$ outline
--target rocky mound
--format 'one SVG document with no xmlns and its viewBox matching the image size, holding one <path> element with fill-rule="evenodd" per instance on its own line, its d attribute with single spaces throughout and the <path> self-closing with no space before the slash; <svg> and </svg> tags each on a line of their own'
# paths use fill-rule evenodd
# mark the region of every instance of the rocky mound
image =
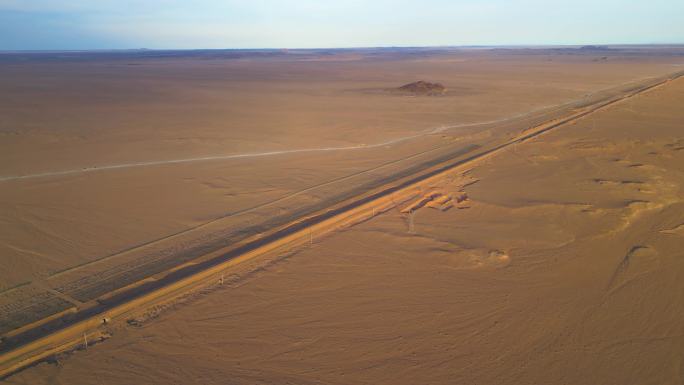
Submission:
<svg viewBox="0 0 684 385">
<path fill-rule="evenodd" d="M 446 92 L 446 88 L 442 84 L 436 83 L 432 83 L 420 80 L 422 81 L 419 81 L 407 84 L 400 87 L 397 90 L 401 92 L 408 93 L 416 95 L 442 95 Z"/>
</svg>

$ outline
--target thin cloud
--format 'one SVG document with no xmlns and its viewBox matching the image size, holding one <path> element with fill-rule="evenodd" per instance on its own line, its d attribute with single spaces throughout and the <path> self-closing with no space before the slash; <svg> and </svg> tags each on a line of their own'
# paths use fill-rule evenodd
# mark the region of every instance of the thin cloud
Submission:
<svg viewBox="0 0 684 385">
<path fill-rule="evenodd" d="M 653 0 L 649 1 L 609 0 L 598 2 L 587 0 L 379 0 L 372 1 L 352 0 L 193 0 L 0 0 L 0 31 L 5 39 L 0 39 L 0 49 L 79 48 L 257 48 L 337 47 L 399 45 L 463 45 L 637 43 L 669 43 L 684 42 L 684 24 L 680 20 L 684 10 L 684 0 Z"/>
</svg>

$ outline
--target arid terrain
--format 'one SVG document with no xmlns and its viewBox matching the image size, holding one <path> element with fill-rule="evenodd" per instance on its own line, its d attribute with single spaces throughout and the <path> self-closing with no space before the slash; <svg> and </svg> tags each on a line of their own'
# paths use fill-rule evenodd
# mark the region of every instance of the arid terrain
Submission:
<svg viewBox="0 0 684 385">
<path fill-rule="evenodd" d="M 681 384 L 684 361 L 682 278 L 684 271 L 684 79 L 677 79 L 506 149 L 440 179 L 426 191 L 427 200 L 406 211 L 407 204 L 251 268 L 236 269 L 227 284 L 193 295 L 155 317 L 112 327 L 110 340 L 27 369 L 5 380 L 17 384 L 223 383 L 426 384 Z M 580 106 L 583 100 L 684 69 L 684 50 L 676 47 L 600 49 L 550 49 L 357 50 L 243 53 L 218 53 L 6 54 L 0 57 L 0 261 L 0 334 L 71 307 L 86 306 L 106 293 L 276 225 L 323 208 L 433 160 L 464 155 Z M 394 92 L 402 86 L 423 80 L 444 87 L 438 92 Z"/>
</svg>

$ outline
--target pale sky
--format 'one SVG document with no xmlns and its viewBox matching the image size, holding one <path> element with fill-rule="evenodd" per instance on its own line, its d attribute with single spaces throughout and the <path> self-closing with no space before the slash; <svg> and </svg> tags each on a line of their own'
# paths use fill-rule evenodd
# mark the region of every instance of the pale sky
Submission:
<svg viewBox="0 0 684 385">
<path fill-rule="evenodd" d="M 123 48 L 181 49 L 204 48 L 277 48 L 495 45 L 651 44 L 684 43 L 684 0 L 371 0 L 63 0 L 0 0 L 0 50 L 118 49 Z"/>
</svg>

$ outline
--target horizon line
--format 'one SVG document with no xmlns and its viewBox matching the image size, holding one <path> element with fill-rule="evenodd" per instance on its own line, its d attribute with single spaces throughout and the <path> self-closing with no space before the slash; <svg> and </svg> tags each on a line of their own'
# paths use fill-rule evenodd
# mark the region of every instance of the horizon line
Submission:
<svg viewBox="0 0 684 385">
<path fill-rule="evenodd" d="M 284 51 L 291 50 L 295 51 L 316 50 L 348 50 L 371 49 L 430 49 L 439 48 L 443 49 L 464 48 L 540 48 L 563 47 L 629 47 L 684 46 L 684 42 L 670 43 L 598 43 L 556 44 L 475 44 L 453 45 L 405 45 L 353 46 L 307 47 L 264 47 L 242 48 L 159 48 L 138 47 L 136 48 L 96 48 L 74 49 L 10 49 L 8 50 L 0 49 L 0 53 L 41 53 L 78 52 L 103 52 L 158 51 Z"/>
</svg>

